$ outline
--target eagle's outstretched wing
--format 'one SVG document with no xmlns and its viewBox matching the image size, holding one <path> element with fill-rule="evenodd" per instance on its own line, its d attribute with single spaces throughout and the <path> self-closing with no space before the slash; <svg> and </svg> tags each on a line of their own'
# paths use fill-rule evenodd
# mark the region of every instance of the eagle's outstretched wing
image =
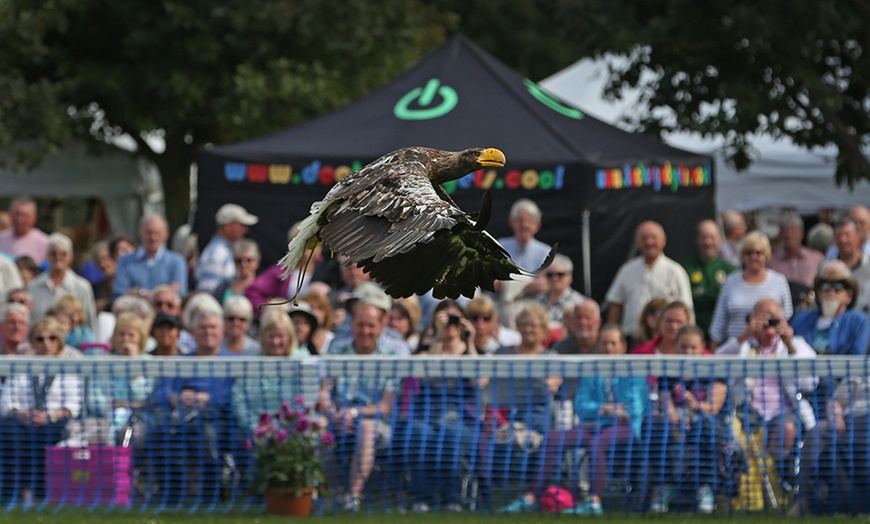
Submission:
<svg viewBox="0 0 870 524">
<path fill-rule="evenodd" d="M 332 251 L 346 256 L 351 263 L 359 264 L 394 297 L 423 294 L 434 288 L 435 298 L 473 296 L 477 287 L 491 290 L 495 280 L 505 280 L 514 275 L 531 273 L 516 266 L 502 246 L 483 229 L 490 213 L 489 192 L 485 198 L 480 225 L 455 205 L 439 184 L 454 180 L 477 168 L 504 165 L 504 154 L 496 149 L 470 149 L 455 153 L 411 146 L 387 154 L 336 184 L 323 200 L 313 203 L 310 216 L 300 223 L 298 235 L 288 244 L 288 253 L 279 263 L 288 273 L 300 261 L 303 251 L 322 241 Z M 541 268 L 548 266 L 552 254 Z"/>
<path fill-rule="evenodd" d="M 436 232 L 453 228 L 465 215 L 463 211 L 440 198 L 427 178 L 412 171 L 393 169 L 381 174 L 377 181 L 331 204 L 325 215 L 326 223 L 320 230 L 320 238 L 332 250 L 345 255 L 354 262 L 372 259 L 373 263 L 408 251 L 418 244 L 430 242 Z"/>
</svg>

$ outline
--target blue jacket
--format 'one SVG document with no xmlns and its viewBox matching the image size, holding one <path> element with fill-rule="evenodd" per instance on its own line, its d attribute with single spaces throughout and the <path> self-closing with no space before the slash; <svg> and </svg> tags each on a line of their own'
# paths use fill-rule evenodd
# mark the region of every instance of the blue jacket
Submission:
<svg viewBox="0 0 870 524">
<path fill-rule="evenodd" d="M 867 355 L 868 347 L 870 343 L 870 322 L 864 313 L 856 310 L 848 310 L 836 317 L 830 327 L 829 338 L 829 355 Z M 821 312 L 818 309 L 799 312 L 793 316 L 790 322 L 796 336 L 802 336 L 811 345 L 816 331 L 816 324 Z"/>
<path fill-rule="evenodd" d="M 645 377 L 638 376 L 624 377 L 615 376 L 611 378 L 612 384 L 612 391 L 616 402 L 623 404 L 631 419 L 630 423 L 636 437 L 640 434 L 649 393 L 649 389 Z M 599 415 L 599 409 L 602 404 L 609 402 L 608 395 L 608 389 L 604 378 L 596 377 L 582 377 L 574 401 L 575 413 L 579 416 L 581 423 L 596 423 L 600 426 L 612 425 L 615 421 L 613 417 Z"/>
</svg>

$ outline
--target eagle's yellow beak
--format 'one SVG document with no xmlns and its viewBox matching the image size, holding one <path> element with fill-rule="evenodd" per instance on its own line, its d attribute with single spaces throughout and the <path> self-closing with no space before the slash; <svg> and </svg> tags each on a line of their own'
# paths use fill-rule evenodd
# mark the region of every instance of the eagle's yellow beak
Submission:
<svg viewBox="0 0 870 524">
<path fill-rule="evenodd" d="M 479 156 L 477 161 L 481 165 L 487 167 L 504 167 L 506 160 L 504 153 L 498 149 L 494 148 L 486 148 Z"/>
</svg>

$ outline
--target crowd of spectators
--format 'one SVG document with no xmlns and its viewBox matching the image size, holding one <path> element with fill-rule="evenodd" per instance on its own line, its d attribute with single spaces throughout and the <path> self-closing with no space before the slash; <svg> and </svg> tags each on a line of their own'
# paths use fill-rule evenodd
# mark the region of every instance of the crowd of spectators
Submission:
<svg viewBox="0 0 870 524">
<path fill-rule="evenodd" d="M 775 240 L 759 230 L 748 231 L 742 214 L 731 211 L 697 224 L 694 255 L 678 262 L 663 254 L 668 238 L 662 225 L 646 220 L 635 230 L 638 255 L 620 267 L 601 304 L 573 289 L 574 262 L 560 253 L 536 278 L 497 285 L 497 292 L 458 301 L 423 296 L 392 300 L 358 267 L 313 249 L 285 280 L 276 266 L 262 267 L 259 246 L 244 236 L 259 218 L 234 203 L 220 207 L 215 217 L 217 231 L 198 259 L 190 260 L 166 247 L 170 229 L 164 217 L 149 214 L 141 220 L 137 241 L 122 237 L 100 241 L 89 249 L 89 259 L 77 258 L 71 238 L 61 233 L 43 233 L 36 228 L 36 202 L 20 197 L 8 208 L 12 226 L 0 233 L 0 345 L 4 355 L 67 358 L 109 355 L 130 359 L 129 375 L 83 379 L 74 374 L 21 373 L 3 378 L 0 395 L 5 464 L 3 486 L 19 486 L 14 495 L 26 504 L 45 496 L 44 449 L 70 437 L 70 420 L 101 419 L 106 425 L 80 424 L 112 444 L 130 430 L 142 471 L 151 476 L 150 494 L 159 489 L 180 500 L 187 493 L 205 493 L 217 499 L 228 479 L 240 483 L 250 462 L 242 444 L 256 426 L 259 415 L 300 394 L 300 378 L 250 375 L 238 380 L 225 376 L 154 377 L 137 372 L 133 362 L 143 359 L 264 356 L 303 359 L 326 355 L 484 358 L 491 356 L 538 358 L 550 355 L 737 356 L 745 358 L 813 358 L 818 355 L 866 355 L 870 341 L 869 211 L 858 207 L 830 227 L 830 245 L 809 248 L 800 215 L 783 212 Z M 782 483 L 815 483 L 824 476 L 820 464 L 867 434 L 867 377 L 838 381 L 834 378 L 652 377 L 637 375 L 564 380 L 562 376 L 474 378 L 335 376 L 322 380 L 315 407 L 337 439 L 331 471 L 346 510 L 358 510 L 382 450 L 404 455 L 413 510 L 462 510 L 459 476 L 474 475 L 485 501 L 498 477 L 495 462 L 528 460 L 520 498 L 500 508 L 507 513 L 534 509 L 576 449 L 585 448 L 592 471 L 586 498 L 564 510 L 582 515 L 602 513 L 609 465 L 636 442 L 645 442 L 651 492 L 645 507 L 663 513 L 688 485 L 697 511 L 710 514 L 721 500 L 735 496 L 745 458 L 737 450 L 733 417 L 744 435 L 758 433 Z M 512 207 L 509 224 L 515 234 L 501 241 L 522 267 L 538 267 L 550 249 L 534 237 L 541 227 L 541 210 L 524 198 Z M 806 488 L 795 498 L 799 514 L 818 508 L 818 490 Z M 805 443 L 810 461 L 796 469 L 793 456 Z M 291 304 L 304 271 L 300 301 Z"/>
</svg>

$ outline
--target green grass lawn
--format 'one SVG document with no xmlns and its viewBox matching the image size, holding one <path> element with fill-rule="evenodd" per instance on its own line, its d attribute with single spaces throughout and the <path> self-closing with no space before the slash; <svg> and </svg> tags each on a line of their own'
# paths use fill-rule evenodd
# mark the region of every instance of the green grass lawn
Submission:
<svg viewBox="0 0 870 524">
<path fill-rule="evenodd" d="M 436 514 L 414 515 L 386 514 L 360 515 L 338 515 L 307 518 L 311 524 L 402 524 L 411 522 L 417 524 L 529 524 L 579 521 L 607 524 L 677 524 L 701 522 L 731 522 L 735 524 L 782 524 L 795 521 L 780 515 L 740 513 L 730 515 L 699 516 L 688 514 L 671 514 L 658 516 L 640 515 L 617 515 L 598 517 L 575 517 L 534 514 L 511 516 L 485 516 L 473 514 Z M 14 511 L 0 515 L 0 523 L 5 524 L 285 524 L 299 519 L 272 516 L 255 513 L 241 514 L 194 514 L 183 512 L 163 512 L 158 514 L 145 512 L 94 511 L 63 509 L 59 511 L 27 512 Z M 869 518 L 823 517 L 799 518 L 800 523 L 817 524 L 855 522 L 870 522 Z"/>
</svg>

